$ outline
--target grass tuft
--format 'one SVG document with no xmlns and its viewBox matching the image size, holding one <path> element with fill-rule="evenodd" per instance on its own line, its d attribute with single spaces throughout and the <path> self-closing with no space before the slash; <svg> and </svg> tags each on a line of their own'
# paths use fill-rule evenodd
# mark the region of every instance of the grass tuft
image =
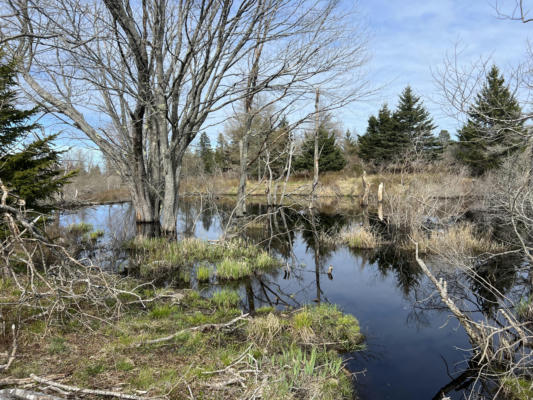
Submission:
<svg viewBox="0 0 533 400">
<path fill-rule="evenodd" d="M 374 249 L 380 245 L 380 241 L 378 236 L 368 228 L 362 226 L 354 227 L 341 233 L 342 238 L 344 243 L 348 246 L 355 249 Z"/>
<path fill-rule="evenodd" d="M 212 300 L 218 308 L 225 309 L 229 309 L 239 304 L 241 299 L 237 291 L 227 289 L 223 289 L 213 294 Z"/>
</svg>

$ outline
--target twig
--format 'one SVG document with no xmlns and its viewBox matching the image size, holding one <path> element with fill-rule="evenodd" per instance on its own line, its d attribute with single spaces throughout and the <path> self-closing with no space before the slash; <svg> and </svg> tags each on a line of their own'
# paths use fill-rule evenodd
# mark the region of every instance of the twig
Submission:
<svg viewBox="0 0 533 400">
<path fill-rule="evenodd" d="M 140 347 L 144 345 L 156 344 L 172 340 L 178 336 L 186 332 L 200 331 L 202 332 L 214 329 L 219 330 L 230 326 L 241 320 L 245 319 L 250 315 L 247 313 L 239 316 L 225 323 L 213 324 L 215 323 L 201 325 L 193 327 L 183 329 L 179 331 L 167 336 L 138 343 L 133 347 Z"/>
</svg>

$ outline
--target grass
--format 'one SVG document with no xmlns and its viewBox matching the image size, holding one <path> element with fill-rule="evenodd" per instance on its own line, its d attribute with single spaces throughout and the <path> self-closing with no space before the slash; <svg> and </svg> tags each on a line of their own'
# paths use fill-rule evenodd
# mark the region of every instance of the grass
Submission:
<svg viewBox="0 0 533 400">
<path fill-rule="evenodd" d="M 194 238 L 188 238 L 178 241 L 169 241 L 163 238 L 154 239 L 136 239 L 128 243 L 127 247 L 131 249 L 138 260 L 140 276 L 144 278 L 151 278 L 163 275 L 173 271 L 178 271 L 181 280 L 189 281 L 196 265 L 196 278 L 200 281 L 208 281 L 212 275 L 216 275 L 218 279 L 227 280 L 240 279 L 254 274 L 263 272 L 280 265 L 279 261 L 258 247 L 239 239 L 217 244 Z M 214 265 L 212 269 L 205 264 Z"/>
<path fill-rule="evenodd" d="M 272 308 L 263 308 L 256 318 L 245 319 L 231 328 L 222 330 L 188 331 L 162 344 L 134 347 L 141 341 L 162 337 L 183 329 L 209 323 L 224 323 L 242 313 L 236 306 L 240 301 L 238 293 L 231 290 L 219 290 L 210 299 L 201 297 L 196 291 L 184 291 L 178 302 L 163 300 L 147 304 L 148 310 L 131 306 L 127 306 L 114 324 L 97 323 L 90 327 L 54 324 L 41 336 L 37 336 L 23 325 L 19 337 L 19 352 L 9 375 L 25 378 L 31 373 L 43 376 L 69 371 L 63 383 L 88 388 L 97 388 L 132 393 L 137 390 L 148 391 L 142 396 L 153 397 L 168 395 L 168 399 L 178 399 L 190 391 L 195 398 L 235 398 L 248 397 L 249 393 L 262 393 L 262 398 L 274 399 L 309 398 L 339 400 L 353 397 L 351 381 L 343 371 L 343 361 L 338 352 L 346 348 L 360 348 L 361 338 L 355 318 L 344 316 L 335 306 L 323 305 L 282 314 L 274 312 Z M 234 371 L 243 377 L 242 385 L 229 385 L 216 389 L 217 385 L 235 376 Z M 300 332 L 303 326 L 313 330 L 314 335 L 312 343 L 302 343 Z M 354 341 L 349 347 L 342 342 L 349 339 Z"/>
<path fill-rule="evenodd" d="M 521 298 L 519 303 L 516 306 L 516 314 L 521 320 L 526 321 L 533 321 L 533 295 L 530 294 L 529 296 Z"/>
<path fill-rule="evenodd" d="M 490 239 L 490 232 L 483 234 L 475 233 L 475 227 L 471 224 L 466 223 L 451 226 L 447 229 L 443 230 L 429 232 L 428 234 L 418 231 L 413 234 L 413 238 L 419 245 L 419 253 L 430 253 L 448 256 L 454 255 L 469 256 L 478 255 L 484 253 L 496 253 L 505 250 L 505 247 Z M 412 248 L 412 243 L 406 245 Z"/>
<path fill-rule="evenodd" d="M 210 280 L 212 274 L 211 269 L 209 266 L 203 265 L 199 265 L 196 271 L 196 276 L 198 281 L 201 282 L 206 282 Z"/>
<path fill-rule="evenodd" d="M 237 291 L 227 289 L 223 289 L 216 292 L 212 297 L 212 301 L 220 308 L 225 309 L 229 309 L 238 305 L 241 299 Z"/>
<path fill-rule="evenodd" d="M 510 399 L 517 400 L 529 400 L 533 398 L 533 380 L 523 377 L 507 377 L 502 380 L 502 383 L 504 390 L 508 395 Z"/>
<path fill-rule="evenodd" d="M 373 232 L 368 228 L 361 226 L 353 227 L 349 229 L 342 232 L 341 235 L 342 241 L 348 246 L 352 248 L 359 249 L 373 249 L 379 246 L 381 243 L 378 235 Z"/>
<path fill-rule="evenodd" d="M 83 222 L 81 222 L 77 224 L 73 224 L 68 227 L 68 231 L 73 234 L 78 235 L 87 234 L 93 230 L 93 226 L 90 224 Z"/>
</svg>

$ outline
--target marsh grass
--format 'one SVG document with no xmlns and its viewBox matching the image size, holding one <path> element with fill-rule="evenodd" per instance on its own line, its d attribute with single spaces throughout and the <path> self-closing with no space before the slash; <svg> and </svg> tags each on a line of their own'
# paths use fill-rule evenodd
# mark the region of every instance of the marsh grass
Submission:
<svg viewBox="0 0 533 400">
<path fill-rule="evenodd" d="M 240 297 L 237 291 L 228 289 L 222 289 L 222 290 L 215 292 L 212 297 L 212 301 L 215 303 L 218 308 L 225 309 L 230 309 L 237 306 L 240 302 Z"/>
<path fill-rule="evenodd" d="M 344 243 L 348 246 L 355 249 L 373 249 L 379 246 L 381 243 L 380 237 L 369 228 L 361 226 L 352 227 L 341 232 L 341 238 Z"/>
<path fill-rule="evenodd" d="M 214 273 L 219 279 L 226 280 L 240 279 L 254 274 L 263 272 L 280 265 L 279 261 L 258 247 L 239 239 L 221 243 L 210 243 L 206 241 L 194 238 L 187 238 L 177 241 L 169 241 L 163 238 L 147 239 L 134 239 L 126 245 L 134 254 L 138 261 L 141 277 L 155 277 L 166 274 L 174 270 L 180 271 L 178 275 L 181 280 L 190 281 L 190 275 L 196 266 L 196 276 L 199 281 L 207 281 Z M 207 267 L 205 263 L 212 264 L 214 271 Z"/>
<path fill-rule="evenodd" d="M 212 273 L 211 268 L 207 265 L 199 265 L 196 270 L 196 277 L 199 282 L 207 282 L 210 280 Z"/>
<path fill-rule="evenodd" d="M 496 253 L 505 250 L 505 246 L 491 239 L 491 232 L 487 232 L 483 234 L 476 232 L 475 228 L 472 224 L 466 223 L 451 226 L 446 229 L 427 232 L 417 231 L 412 235 L 412 239 L 418 243 L 420 253 L 430 253 L 448 257 L 455 256 L 473 256 L 485 253 Z M 415 248 L 412 242 L 406 242 L 406 246 L 410 249 Z"/>
</svg>

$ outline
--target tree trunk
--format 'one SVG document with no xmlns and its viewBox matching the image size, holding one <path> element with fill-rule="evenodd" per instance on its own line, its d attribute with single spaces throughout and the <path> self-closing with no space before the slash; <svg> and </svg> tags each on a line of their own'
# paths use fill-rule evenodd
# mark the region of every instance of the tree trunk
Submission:
<svg viewBox="0 0 533 400">
<path fill-rule="evenodd" d="M 245 131 L 239 143 L 240 163 L 238 193 L 237 202 L 236 217 L 243 217 L 246 213 L 246 186 L 247 180 L 248 158 L 249 137 L 251 133 L 251 128 L 253 117 L 250 113 L 251 110 L 247 110 L 247 121 Z"/>
<path fill-rule="evenodd" d="M 179 204 L 178 200 L 179 196 L 180 176 L 182 164 L 182 159 L 185 151 L 181 149 L 177 151 L 174 159 L 166 158 L 164 159 L 165 167 L 165 187 L 161 215 L 161 228 L 162 234 L 171 237 L 176 237 L 177 222 L 179 209 Z"/>
<path fill-rule="evenodd" d="M 320 95 L 319 88 L 316 88 L 315 109 L 315 121 L 314 144 L 314 174 L 309 207 L 312 208 L 314 204 L 315 198 L 315 192 L 318 185 L 319 179 L 319 117 L 319 97 Z"/>
</svg>

